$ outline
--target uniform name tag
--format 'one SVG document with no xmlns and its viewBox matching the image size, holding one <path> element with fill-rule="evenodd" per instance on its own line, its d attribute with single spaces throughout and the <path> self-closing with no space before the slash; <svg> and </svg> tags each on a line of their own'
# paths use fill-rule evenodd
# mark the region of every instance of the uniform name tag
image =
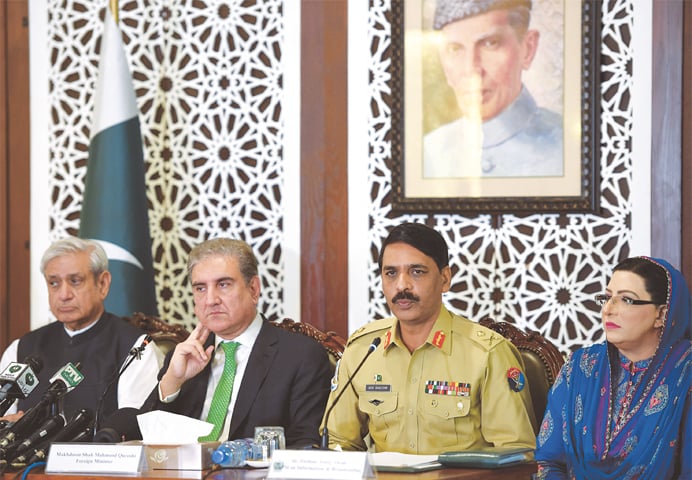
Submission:
<svg viewBox="0 0 692 480">
<path fill-rule="evenodd" d="M 379 384 L 366 384 L 366 391 L 371 392 L 390 392 L 391 390 L 391 385 Z"/>
</svg>

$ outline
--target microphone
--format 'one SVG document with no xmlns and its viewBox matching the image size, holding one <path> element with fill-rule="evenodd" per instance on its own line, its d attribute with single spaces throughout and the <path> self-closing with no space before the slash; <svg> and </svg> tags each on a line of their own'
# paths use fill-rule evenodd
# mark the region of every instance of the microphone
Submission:
<svg viewBox="0 0 692 480">
<path fill-rule="evenodd" d="M 22 416 L 3 431 L 3 435 L 0 439 L 0 458 L 3 458 L 12 448 L 18 439 L 22 438 L 38 426 L 39 423 L 45 420 L 48 415 L 48 410 L 46 404 L 40 404 L 30 408 Z"/>
<path fill-rule="evenodd" d="M 19 464 L 31 464 L 45 459 L 48 453 L 51 443 L 60 442 L 75 442 L 84 440 L 86 431 L 89 441 L 91 438 L 91 429 L 94 416 L 92 409 L 81 409 L 68 421 L 62 429 L 57 430 L 54 434 L 43 437 L 43 440 L 35 445 L 31 452 L 27 452 L 16 457 L 11 463 L 13 466 Z"/>
<path fill-rule="evenodd" d="M 135 359 L 141 359 L 142 353 L 148 344 L 152 342 L 153 338 L 147 334 L 140 345 L 131 349 L 126 358 L 122 367 L 113 377 L 109 382 L 98 400 L 94 420 L 94 433 L 95 435 L 99 428 L 101 409 L 102 409 L 103 402 L 107 394 L 110 389 Z"/>
<path fill-rule="evenodd" d="M 153 340 L 152 336 L 146 333 L 145 337 L 140 345 L 131 349 L 128 356 L 129 356 L 127 363 L 123 366 L 119 373 L 120 376 L 135 358 L 140 361 L 142 353 L 148 344 L 152 342 Z"/>
<path fill-rule="evenodd" d="M 103 427 L 94 433 L 93 443 L 117 443 L 125 441 L 143 439 L 136 419 L 137 415 L 141 413 L 139 409 L 128 407 L 118 410 L 109 417 L 105 419 Z"/>
<path fill-rule="evenodd" d="M 348 387 L 352 383 L 353 379 L 365 362 L 368 357 L 373 353 L 381 342 L 381 338 L 375 337 L 369 346 L 367 351 L 363 358 L 351 375 L 342 389 L 336 397 L 326 412 L 324 418 L 324 426 L 321 438 L 321 449 L 326 450 L 328 449 L 329 437 L 327 425 L 329 416 L 332 410 Z"/>
<path fill-rule="evenodd" d="M 58 370 L 49 380 L 51 383 L 44 396 L 51 397 L 51 400 L 57 397 L 61 397 L 70 392 L 83 381 L 84 377 L 79 370 L 81 363 L 77 362 L 73 364 L 69 362 Z"/>
<path fill-rule="evenodd" d="M 65 418 L 62 414 L 58 414 L 51 417 L 42 424 L 35 432 L 30 435 L 14 449 L 14 455 L 18 455 L 35 446 L 44 439 L 53 435 L 65 426 Z"/>
<path fill-rule="evenodd" d="M 50 379 L 51 384 L 41 399 L 37 404 L 30 408 L 15 422 L 11 426 L 4 430 L 3 435 L 0 439 L 0 449 L 5 448 L 11 443 L 36 428 L 38 423 L 43 421 L 48 417 L 49 413 L 48 409 L 53 403 L 57 399 L 74 389 L 85 378 L 78 370 L 80 363 L 78 362 L 74 365 L 70 362 L 57 371 L 55 375 Z"/>
<path fill-rule="evenodd" d="M 23 363 L 15 362 L 11 362 L 0 375 L 0 381 L 3 385 L 0 389 L 0 415 L 4 415 L 5 413 L 18 397 L 27 398 L 31 392 L 35 389 L 39 382 L 37 375 L 42 369 L 43 365 L 41 360 L 34 356 L 27 356 Z"/>
</svg>

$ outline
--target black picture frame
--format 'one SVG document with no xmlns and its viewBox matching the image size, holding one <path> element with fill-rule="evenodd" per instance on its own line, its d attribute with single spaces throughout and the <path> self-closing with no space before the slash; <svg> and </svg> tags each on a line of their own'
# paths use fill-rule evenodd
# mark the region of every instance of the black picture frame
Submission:
<svg viewBox="0 0 692 480">
<path fill-rule="evenodd" d="M 392 115 L 391 156 L 388 163 L 391 171 L 391 205 L 393 214 L 418 213 L 451 213 L 472 216 L 480 214 L 581 213 L 597 213 L 599 209 L 599 169 L 600 137 L 599 133 L 600 103 L 600 39 L 601 25 L 600 6 L 598 0 L 582 0 L 578 6 L 581 28 L 572 36 L 581 35 L 577 40 L 581 52 L 580 59 L 565 58 L 565 64 L 578 62 L 580 90 L 578 100 L 578 112 L 572 112 L 569 121 L 580 121 L 580 133 L 574 142 L 572 171 L 576 171 L 576 177 L 572 179 L 575 191 L 568 194 L 558 194 L 536 195 L 534 186 L 535 178 L 507 178 L 498 180 L 497 185 L 507 182 L 507 186 L 526 184 L 527 193 L 502 195 L 443 195 L 412 194 L 407 187 L 407 180 L 417 186 L 421 178 L 415 178 L 407 167 L 412 158 L 412 150 L 407 150 L 406 93 L 406 56 L 405 45 L 407 29 L 406 12 L 422 6 L 426 0 L 402 0 L 392 2 L 391 19 L 392 32 L 391 65 L 391 77 L 392 94 L 388 100 Z M 419 151 L 413 162 L 422 161 L 422 155 Z M 554 0 L 561 1 L 574 4 L 574 0 Z M 565 114 L 563 124 L 568 121 Z"/>
</svg>

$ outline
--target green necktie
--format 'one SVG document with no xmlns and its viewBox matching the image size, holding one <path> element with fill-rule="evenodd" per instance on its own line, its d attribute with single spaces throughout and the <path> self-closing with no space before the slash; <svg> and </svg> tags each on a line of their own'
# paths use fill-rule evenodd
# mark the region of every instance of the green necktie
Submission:
<svg viewBox="0 0 692 480">
<path fill-rule="evenodd" d="M 236 365 L 235 353 L 239 345 L 237 342 L 223 342 L 220 346 L 224 349 L 225 357 L 224 369 L 218 384 L 215 390 L 209 412 L 207 418 L 207 422 L 214 424 L 214 427 L 208 436 L 199 437 L 199 442 L 212 441 L 218 440 L 226 417 L 230 401 L 237 364 Z"/>
</svg>

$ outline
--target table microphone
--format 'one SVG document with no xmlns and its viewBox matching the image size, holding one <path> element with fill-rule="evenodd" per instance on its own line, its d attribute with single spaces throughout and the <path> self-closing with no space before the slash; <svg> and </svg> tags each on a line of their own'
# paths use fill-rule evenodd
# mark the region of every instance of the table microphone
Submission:
<svg viewBox="0 0 692 480">
<path fill-rule="evenodd" d="M 55 434 L 66 425 L 65 417 L 61 414 L 58 414 L 51 417 L 40 425 L 39 428 L 27 437 L 20 443 L 16 447 L 12 453 L 16 456 L 22 454 L 28 450 L 33 448 L 47 438 Z"/>
<path fill-rule="evenodd" d="M 329 416 L 332 410 L 348 387 L 352 382 L 353 379 L 369 356 L 374 352 L 381 341 L 380 337 L 376 337 L 369 346 L 367 351 L 363 358 L 351 375 L 344 386 L 330 406 L 324 417 L 324 426 L 321 438 L 321 449 L 326 450 L 328 449 L 329 437 L 327 425 Z"/>
<path fill-rule="evenodd" d="M 147 334 L 139 346 L 131 349 L 126 357 L 122 366 L 111 379 L 105 388 L 98 400 L 95 412 L 93 426 L 93 433 L 95 434 L 100 428 L 100 418 L 104 400 L 110 389 L 135 359 L 141 359 L 142 352 L 143 352 L 147 345 L 153 341 L 153 337 Z"/>
<path fill-rule="evenodd" d="M 0 453 L 12 443 L 23 438 L 23 436 L 33 431 L 39 424 L 47 419 L 49 415 L 49 409 L 53 402 L 73 390 L 82 381 L 84 377 L 79 371 L 80 363 L 76 361 L 76 364 L 68 363 L 57 371 L 50 380 L 51 384 L 38 403 L 30 408 L 15 422 L 3 431 L 3 435 L 0 439 Z"/>
<path fill-rule="evenodd" d="M 98 430 L 94 432 L 93 439 L 93 443 L 117 443 L 132 440 L 142 439 L 142 435 L 140 431 L 136 417 L 142 412 L 138 409 L 130 407 L 126 407 L 117 410 L 110 416 L 104 419 L 103 423 Z"/>
<path fill-rule="evenodd" d="M 11 362 L 0 375 L 0 383 L 3 385 L 0 388 L 0 404 L 6 400 L 13 400 L 20 396 L 26 399 L 39 383 L 37 375 L 42 369 L 43 365 L 42 361 L 37 357 L 30 355 L 25 358 L 24 363 L 15 362 Z M 5 410 L 0 413 L 4 414 Z"/>
<path fill-rule="evenodd" d="M 27 398 L 39 384 L 39 380 L 37 374 L 42 370 L 43 364 L 39 358 L 30 355 L 25 358 L 24 363 L 12 362 L 7 367 L 0 375 L 0 380 L 3 384 L 0 390 L 0 416 L 4 415 L 7 411 L 15 402 L 19 398 Z"/>
<path fill-rule="evenodd" d="M 16 457 L 11 463 L 14 467 L 15 465 L 30 464 L 39 461 L 44 460 L 48 453 L 51 444 L 58 442 L 74 442 L 83 441 L 85 436 L 87 436 L 90 442 L 92 435 L 91 430 L 94 415 L 92 409 L 84 408 L 79 411 L 66 423 L 64 427 L 52 435 L 45 437 L 41 443 L 36 445 L 30 451 Z M 85 431 L 88 435 L 84 435 Z"/>
</svg>

